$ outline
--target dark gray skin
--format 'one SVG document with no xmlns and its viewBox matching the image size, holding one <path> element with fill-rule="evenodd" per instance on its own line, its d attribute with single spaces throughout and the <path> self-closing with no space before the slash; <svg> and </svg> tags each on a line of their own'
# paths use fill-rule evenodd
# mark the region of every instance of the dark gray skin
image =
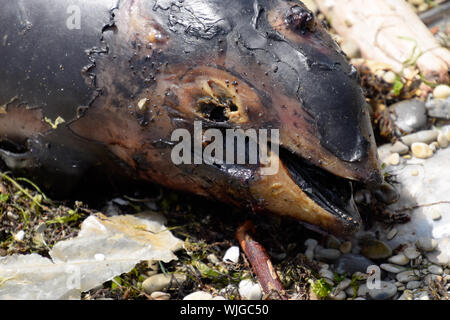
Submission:
<svg viewBox="0 0 450 320">
<path fill-rule="evenodd" d="M 301 3 L 276 0 L 138 0 L 120 1 L 111 9 L 111 1 L 65 0 L 17 0 L 4 2 L 0 15 L 0 56 L 3 60 L 0 70 L 0 156 L 9 168 L 29 175 L 52 188 L 72 187 L 82 177 L 99 177 L 107 181 L 119 179 L 150 181 L 167 187 L 194 193 L 236 205 L 288 216 L 336 234 L 350 234 L 359 228 L 361 221 L 352 199 L 350 180 L 377 186 L 381 181 L 372 129 L 363 94 L 358 82 L 356 71 L 313 15 Z M 186 128 L 192 132 L 194 120 L 201 120 L 204 128 L 280 129 L 280 155 L 281 165 L 278 175 L 262 176 L 259 165 L 174 165 L 169 157 L 174 143 L 170 139 L 173 129 Z M 71 4 L 81 7 L 81 28 L 71 30 L 66 26 L 73 13 L 67 9 Z"/>
</svg>

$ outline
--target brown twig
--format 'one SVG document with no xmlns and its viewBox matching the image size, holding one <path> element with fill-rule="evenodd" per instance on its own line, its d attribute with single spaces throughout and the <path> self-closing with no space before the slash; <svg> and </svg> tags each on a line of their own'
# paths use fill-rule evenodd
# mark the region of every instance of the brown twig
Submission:
<svg viewBox="0 0 450 320">
<path fill-rule="evenodd" d="M 237 230 L 236 235 L 241 247 L 248 259 L 262 287 L 265 294 L 271 294 L 275 292 L 279 295 L 282 300 L 287 300 L 285 290 L 276 272 L 264 247 L 252 238 L 251 233 L 254 233 L 254 226 L 251 221 L 247 221 Z"/>
</svg>

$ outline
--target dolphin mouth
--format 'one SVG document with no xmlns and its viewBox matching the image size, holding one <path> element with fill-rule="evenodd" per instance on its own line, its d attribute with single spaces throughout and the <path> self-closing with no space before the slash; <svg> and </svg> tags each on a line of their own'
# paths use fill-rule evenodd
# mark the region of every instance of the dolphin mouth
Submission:
<svg viewBox="0 0 450 320">
<path fill-rule="evenodd" d="M 318 205 L 336 218 L 344 223 L 348 223 L 354 225 L 360 222 L 361 218 L 353 198 L 353 182 L 349 180 L 336 176 L 321 168 L 310 163 L 305 159 L 281 147 L 280 152 L 280 159 L 283 163 L 293 181 L 300 187 L 302 191 Z"/>
<path fill-rule="evenodd" d="M 278 214 L 291 217 L 316 230 L 320 230 L 340 236 L 349 236 L 359 230 L 362 220 L 353 198 L 353 181 L 337 176 L 301 157 L 296 153 L 292 152 L 281 146 L 278 154 L 271 153 L 272 158 L 278 158 L 280 163 L 278 172 L 273 175 L 262 176 L 251 185 L 250 189 L 255 199 L 261 199 L 260 208 Z"/>
</svg>

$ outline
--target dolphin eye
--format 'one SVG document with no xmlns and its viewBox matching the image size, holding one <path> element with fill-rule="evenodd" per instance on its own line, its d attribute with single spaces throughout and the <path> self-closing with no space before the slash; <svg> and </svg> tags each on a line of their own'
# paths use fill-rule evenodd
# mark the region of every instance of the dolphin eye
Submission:
<svg viewBox="0 0 450 320">
<path fill-rule="evenodd" d="M 304 33 L 305 31 L 313 32 L 315 28 L 315 20 L 314 15 L 311 11 L 304 7 L 298 5 L 294 5 L 288 9 L 284 16 L 284 22 L 290 29 L 299 31 Z"/>
</svg>

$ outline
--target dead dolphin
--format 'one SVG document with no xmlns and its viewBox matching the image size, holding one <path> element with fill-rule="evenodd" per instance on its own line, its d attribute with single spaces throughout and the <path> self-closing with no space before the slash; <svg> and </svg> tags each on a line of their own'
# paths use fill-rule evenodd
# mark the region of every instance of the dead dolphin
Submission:
<svg viewBox="0 0 450 320">
<path fill-rule="evenodd" d="M 355 68 L 349 65 L 344 55 L 314 16 L 301 2 L 276 0 L 97 0 L 17 0 L 4 2 L 0 16 L 0 157 L 10 169 L 26 173 L 54 188 L 63 188 L 99 174 L 105 181 L 123 177 L 132 180 L 144 180 L 241 206 L 288 216 L 337 234 L 350 234 L 359 228 L 361 221 L 352 197 L 352 181 L 375 185 L 381 182 L 373 134 L 365 101 Z M 262 164 L 174 164 L 171 158 L 173 130 L 181 128 L 194 132 L 194 121 L 201 121 L 203 128 L 230 129 L 279 129 L 279 153 L 272 152 L 270 158 L 281 160 L 277 174 L 261 175 Z"/>
</svg>

